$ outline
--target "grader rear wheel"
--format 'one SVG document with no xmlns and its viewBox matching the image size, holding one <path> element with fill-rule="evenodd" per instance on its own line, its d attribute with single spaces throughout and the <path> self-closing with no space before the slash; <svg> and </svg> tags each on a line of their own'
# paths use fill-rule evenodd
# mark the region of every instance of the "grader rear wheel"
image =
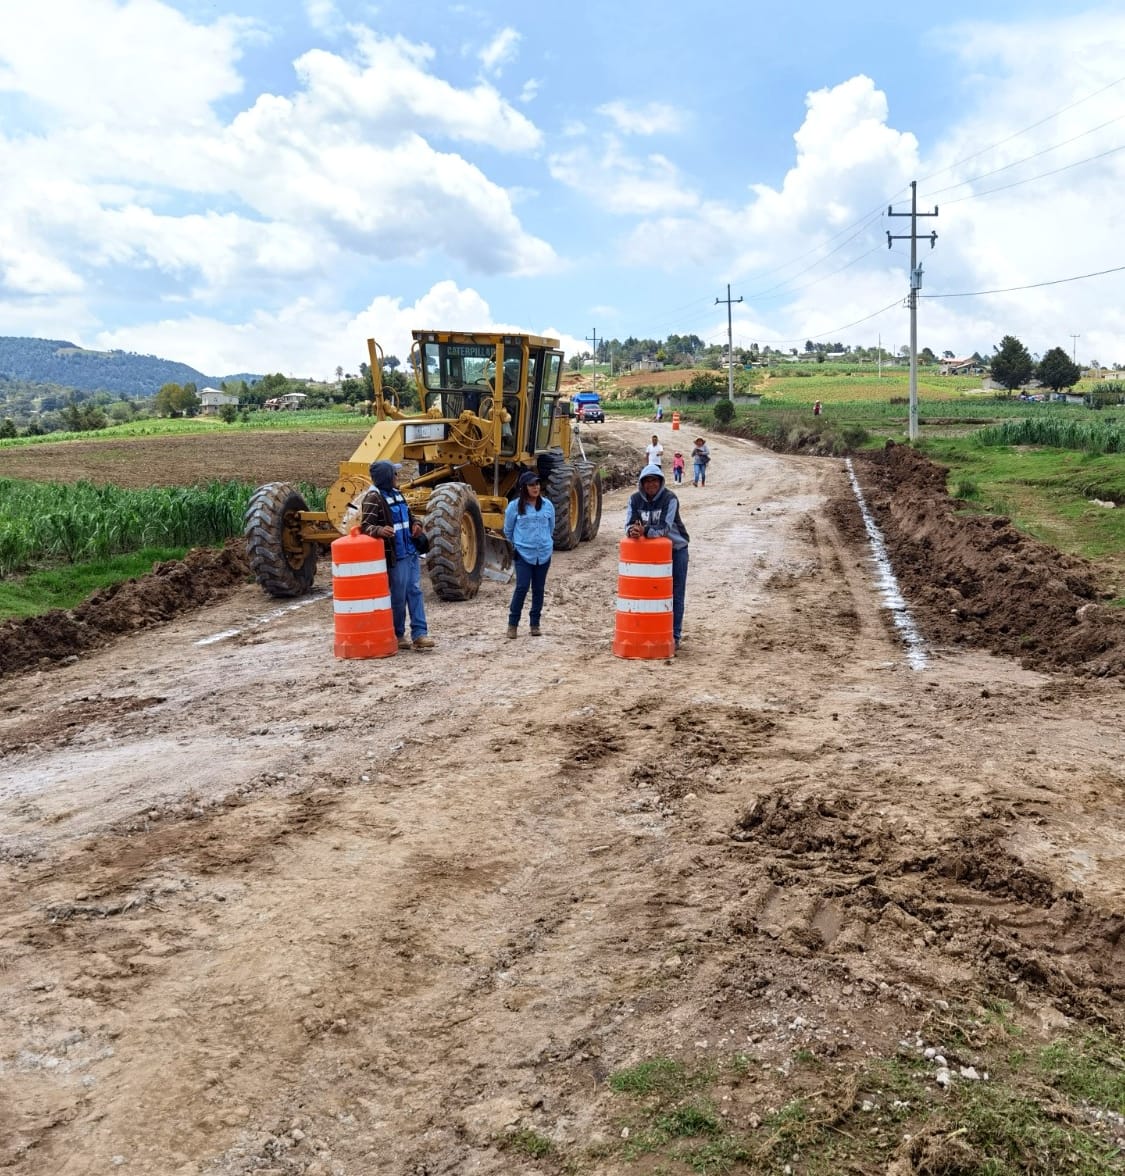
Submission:
<svg viewBox="0 0 1125 1176">
<path fill-rule="evenodd" d="M 301 539 L 297 514 L 308 509 L 305 499 L 295 488 L 286 483 L 271 483 L 259 487 L 251 497 L 244 518 L 244 530 L 250 567 L 264 591 L 275 597 L 298 596 L 308 591 L 314 582 L 317 560 L 317 545 Z"/>
<path fill-rule="evenodd" d="M 438 598 L 447 601 L 462 601 L 471 599 L 479 591 L 485 559 L 485 532 L 480 506 L 474 491 L 466 483 L 446 483 L 435 488 L 428 500 L 424 526 L 430 545 L 426 560 L 433 588 Z"/>
<path fill-rule="evenodd" d="M 603 498 L 603 490 L 600 472 L 594 462 L 577 460 L 574 464 L 583 486 L 585 497 L 585 509 L 583 525 L 580 537 L 581 541 L 592 541 L 599 531 L 602 514 Z"/>
<path fill-rule="evenodd" d="M 564 462 L 551 466 L 547 479 L 547 495 L 555 508 L 555 526 L 553 534 L 554 549 L 565 551 L 574 549 L 580 541 L 585 519 L 585 507 L 586 501 L 583 484 L 578 472 L 572 464 Z"/>
</svg>

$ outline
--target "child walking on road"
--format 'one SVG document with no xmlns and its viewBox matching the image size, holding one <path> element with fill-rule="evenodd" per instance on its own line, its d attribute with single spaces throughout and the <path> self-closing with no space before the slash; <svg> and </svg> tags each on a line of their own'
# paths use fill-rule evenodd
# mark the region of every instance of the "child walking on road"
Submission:
<svg viewBox="0 0 1125 1176">
<path fill-rule="evenodd" d="M 672 466 L 674 483 L 682 483 L 685 464 L 682 453 L 678 451 L 674 453 Z"/>
</svg>

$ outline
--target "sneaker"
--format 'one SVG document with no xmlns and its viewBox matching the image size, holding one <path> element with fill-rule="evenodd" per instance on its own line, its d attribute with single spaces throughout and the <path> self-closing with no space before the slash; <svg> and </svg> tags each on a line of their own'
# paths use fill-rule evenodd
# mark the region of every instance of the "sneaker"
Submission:
<svg viewBox="0 0 1125 1176">
<path fill-rule="evenodd" d="M 541 636 L 541 628 L 537 625 L 531 626 L 529 631 L 530 635 L 536 637 Z"/>
<path fill-rule="evenodd" d="M 412 649 L 412 643 L 410 639 L 404 636 L 397 637 L 397 646 L 399 650 Z"/>
<path fill-rule="evenodd" d="M 430 636 L 422 636 L 413 640 L 412 645 L 415 650 L 431 650 L 435 648 L 436 643 Z"/>
<path fill-rule="evenodd" d="M 507 625 L 506 635 L 508 639 L 514 639 L 517 637 L 518 629 L 516 625 Z"/>
</svg>

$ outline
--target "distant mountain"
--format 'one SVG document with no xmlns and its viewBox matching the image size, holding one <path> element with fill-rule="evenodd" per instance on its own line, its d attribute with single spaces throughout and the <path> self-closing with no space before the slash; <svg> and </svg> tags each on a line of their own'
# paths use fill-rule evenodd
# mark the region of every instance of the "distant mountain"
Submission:
<svg viewBox="0 0 1125 1176">
<path fill-rule="evenodd" d="M 258 380 L 259 376 L 246 373 L 230 376 L 208 376 L 186 364 L 151 356 L 122 351 L 96 351 L 84 349 L 66 341 L 0 336 L 0 378 L 58 385 L 90 392 L 105 391 L 135 397 L 152 396 L 165 384 L 194 382 L 200 390 L 206 386 L 217 386 L 224 380 Z"/>
</svg>

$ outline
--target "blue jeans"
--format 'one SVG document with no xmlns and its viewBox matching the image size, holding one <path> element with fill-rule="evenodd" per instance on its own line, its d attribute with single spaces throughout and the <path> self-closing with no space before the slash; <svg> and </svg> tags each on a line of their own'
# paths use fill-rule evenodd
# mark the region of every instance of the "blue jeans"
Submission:
<svg viewBox="0 0 1125 1176">
<path fill-rule="evenodd" d="M 544 599 L 546 579 L 551 560 L 538 564 L 530 564 L 515 552 L 514 556 L 515 576 L 515 588 L 510 602 L 508 624 L 512 626 L 518 626 L 529 587 L 532 594 L 529 622 L 532 627 L 537 627 L 540 622 Z"/>
<path fill-rule="evenodd" d="M 686 586 L 688 567 L 688 546 L 680 548 L 673 548 L 672 559 L 673 621 L 673 631 L 674 639 L 678 644 L 681 639 L 683 618 L 685 605 Z"/>
<path fill-rule="evenodd" d="M 420 561 L 416 552 L 406 557 L 399 556 L 393 567 L 389 569 L 393 624 L 396 636 L 402 638 L 405 634 L 407 609 L 409 609 L 412 640 L 428 635 L 420 576 Z"/>
<path fill-rule="evenodd" d="M 705 484 L 706 471 L 706 467 L 705 463 L 694 461 L 693 478 L 693 484 L 698 483 Z"/>
</svg>

